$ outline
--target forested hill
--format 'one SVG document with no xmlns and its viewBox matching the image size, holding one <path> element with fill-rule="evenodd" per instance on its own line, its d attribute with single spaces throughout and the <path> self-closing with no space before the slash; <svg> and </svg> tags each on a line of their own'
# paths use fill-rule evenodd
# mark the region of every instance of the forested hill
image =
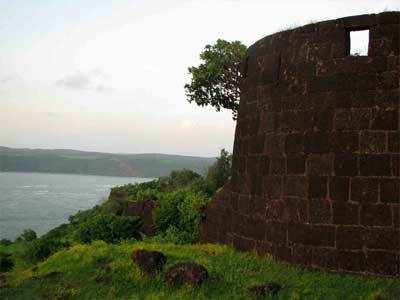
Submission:
<svg viewBox="0 0 400 300">
<path fill-rule="evenodd" d="M 58 149 L 54 150 L 34 149 L 14 149 L 0 146 L 0 172 L 30 172 L 61 173 L 116 176 L 156 177 L 168 175 L 172 170 L 185 169 L 189 169 L 199 173 L 204 173 L 209 166 L 215 161 L 215 158 L 210 158 L 187 156 L 160 154 L 117 154 Z"/>
</svg>

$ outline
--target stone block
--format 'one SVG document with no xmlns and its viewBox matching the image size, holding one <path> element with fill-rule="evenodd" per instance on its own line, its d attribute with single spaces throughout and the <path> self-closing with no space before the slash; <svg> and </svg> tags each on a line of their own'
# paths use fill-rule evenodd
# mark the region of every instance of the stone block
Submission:
<svg viewBox="0 0 400 300">
<path fill-rule="evenodd" d="M 309 187 L 308 196 L 311 198 L 325 198 L 327 195 L 328 182 L 328 178 L 326 177 L 318 176 L 320 177 L 314 176 L 309 178 Z"/>
<path fill-rule="evenodd" d="M 312 263 L 313 247 L 308 246 L 296 245 L 294 245 L 292 251 L 292 262 L 296 264 L 307 266 L 311 266 Z"/>
<path fill-rule="evenodd" d="M 285 146 L 285 137 L 284 135 L 275 133 L 270 133 L 272 134 L 266 134 L 265 138 L 264 151 L 265 154 L 281 154 L 284 152 Z"/>
<path fill-rule="evenodd" d="M 308 188 L 308 182 L 306 177 L 304 176 L 288 176 L 284 178 L 284 190 L 283 192 L 285 196 L 303 197 L 301 198 L 303 198 L 307 196 Z"/>
<path fill-rule="evenodd" d="M 278 223 L 270 222 L 272 223 L 267 223 L 266 228 L 266 241 L 271 242 L 277 245 L 287 245 L 287 226 L 286 224 Z"/>
<path fill-rule="evenodd" d="M 360 156 L 360 176 L 391 176 L 391 156 L 386 154 L 372 154 L 370 155 L 364 155 Z"/>
<path fill-rule="evenodd" d="M 310 154 L 309 156 L 308 154 L 306 165 L 307 174 L 313 176 L 331 175 L 333 170 L 333 156 L 330 154 Z"/>
<path fill-rule="evenodd" d="M 278 176 L 266 176 L 264 179 L 264 194 L 266 198 L 271 199 L 277 199 L 281 198 L 282 193 L 283 189 L 283 181 L 282 177 Z"/>
<path fill-rule="evenodd" d="M 313 248 L 313 253 L 312 264 L 313 266 L 322 268 L 330 270 L 337 270 L 338 268 L 338 261 L 337 256 L 338 254 L 336 249 L 326 248 Z"/>
<path fill-rule="evenodd" d="M 380 186 L 380 201 L 386 203 L 400 203 L 400 179 L 398 178 L 384 178 L 386 179 L 381 179 Z"/>
<path fill-rule="evenodd" d="M 352 154 L 336 154 L 334 160 L 334 171 L 336 176 L 357 176 L 358 174 L 358 155 Z"/>
<path fill-rule="evenodd" d="M 400 175 L 400 154 L 396 154 L 391 156 L 391 175 L 399 177 Z"/>
<path fill-rule="evenodd" d="M 311 199 L 310 202 L 310 219 L 311 223 L 316 224 L 332 224 L 332 212 L 331 203 L 326 199 Z"/>
<path fill-rule="evenodd" d="M 340 202 L 335 202 L 332 204 L 333 218 L 333 222 L 334 224 L 343 225 L 358 225 L 360 221 L 359 214 L 359 205 L 354 203 Z"/>
<path fill-rule="evenodd" d="M 379 109 L 374 109 L 372 114 L 371 121 L 371 129 L 374 130 L 399 130 L 399 110 L 395 108 L 377 108 Z"/>
<path fill-rule="evenodd" d="M 305 168 L 306 156 L 302 154 L 291 154 L 287 155 L 287 174 L 289 175 L 293 175 L 304 174 L 305 172 Z"/>
<path fill-rule="evenodd" d="M 338 226 L 336 234 L 336 246 L 338 249 L 355 250 L 362 250 L 365 244 L 365 240 L 366 230 L 363 226 Z"/>
<path fill-rule="evenodd" d="M 396 230 L 392 228 L 381 228 L 377 227 L 375 228 L 370 228 L 366 231 L 365 240 L 365 244 L 368 249 L 381 249 L 388 250 L 399 249 L 400 245 L 400 234 L 399 230 Z"/>
<path fill-rule="evenodd" d="M 375 131 L 362 131 L 360 137 L 360 149 L 362 153 L 384 153 L 386 150 L 386 134 L 385 132 Z"/>
<path fill-rule="evenodd" d="M 361 251 L 353 252 L 355 251 L 340 250 L 342 251 L 338 251 L 338 266 L 339 270 L 346 271 L 352 271 L 361 272 L 365 271 L 366 267 L 366 259 L 365 254 Z"/>
<path fill-rule="evenodd" d="M 294 153 L 300 153 L 304 151 L 304 134 L 300 133 L 292 133 L 294 134 L 290 134 L 286 135 L 285 150 L 285 151 L 287 154 Z"/>
<path fill-rule="evenodd" d="M 334 124 L 335 122 L 335 129 L 340 131 L 343 130 L 364 130 L 368 129 L 371 117 L 371 109 L 356 109 L 350 110 L 342 109 L 340 110 L 336 110 L 335 119 Z"/>
<path fill-rule="evenodd" d="M 388 135 L 388 151 L 394 153 L 400 153 L 400 133 L 396 132 L 389 132 Z"/>
<path fill-rule="evenodd" d="M 334 112 L 332 108 L 324 108 L 318 107 L 316 108 L 315 108 L 313 113 L 314 117 L 313 122 L 313 130 L 318 131 L 324 132 L 328 132 L 332 130 L 333 128 L 333 124 Z"/>
<path fill-rule="evenodd" d="M 359 149 L 359 133 L 355 131 L 349 132 L 345 132 L 337 131 L 339 132 L 334 132 L 332 133 L 330 138 L 331 150 L 336 153 L 353 153 L 358 151 Z"/>
<path fill-rule="evenodd" d="M 390 205 L 384 204 L 363 204 L 361 207 L 361 224 L 367 226 L 392 226 L 392 213 Z"/>
<path fill-rule="evenodd" d="M 391 275 L 393 276 L 398 274 L 398 257 L 395 253 L 384 251 L 367 251 L 366 267 L 366 271 L 373 274 L 387 275 Z"/>
<path fill-rule="evenodd" d="M 307 153 L 328 153 L 330 149 L 330 137 L 327 133 L 317 132 L 309 132 L 305 134 L 304 151 Z"/>
<path fill-rule="evenodd" d="M 348 201 L 349 200 L 350 192 L 350 178 L 348 177 L 341 177 L 335 176 L 330 178 L 329 183 L 329 189 L 330 197 L 333 201 L 344 202 Z"/>
<path fill-rule="evenodd" d="M 286 158 L 282 155 L 272 155 L 274 156 L 270 156 L 270 174 L 273 175 L 285 175 L 286 173 Z"/>
<path fill-rule="evenodd" d="M 351 179 L 351 196 L 350 200 L 355 202 L 366 203 L 374 203 L 378 202 L 379 194 L 379 181 L 377 178 L 363 177 L 355 177 Z"/>
</svg>

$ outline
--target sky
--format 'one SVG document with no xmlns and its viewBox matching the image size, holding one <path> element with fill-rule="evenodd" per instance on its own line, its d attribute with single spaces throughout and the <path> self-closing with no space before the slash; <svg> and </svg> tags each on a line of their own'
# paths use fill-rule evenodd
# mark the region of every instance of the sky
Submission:
<svg viewBox="0 0 400 300">
<path fill-rule="evenodd" d="M 265 36 L 283 29 L 316 21 L 387 10 L 400 10 L 400 0 L 294 0 L 264 1 L 250 0 L 80 0 L 0 0 L 0 145 L 21 148 L 63 148 L 92 151 L 126 153 L 164 153 L 203 156 L 216 156 L 222 148 L 232 151 L 235 125 L 230 111 L 217 112 L 213 109 L 201 107 L 187 103 L 183 86 L 189 79 L 187 67 L 200 64 L 199 54 L 206 44 L 212 44 L 219 38 L 230 40 L 239 40 L 248 46 Z"/>
</svg>

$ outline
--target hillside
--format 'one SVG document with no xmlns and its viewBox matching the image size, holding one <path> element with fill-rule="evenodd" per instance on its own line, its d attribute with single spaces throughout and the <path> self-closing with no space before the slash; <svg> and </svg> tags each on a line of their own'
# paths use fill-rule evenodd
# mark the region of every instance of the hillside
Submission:
<svg viewBox="0 0 400 300">
<path fill-rule="evenodd" d="M 68 249 L 58 252 L 42 263 L 35 266 L 18 265 L 14 271 L 3 276 L 4 289 L 0 289 L 0 298 L 5 299 L 254 299 L 248 291 L 249 287 L 267 282 L 276 282 L 284 286 L 276 297 L 266 297 L 262 299 L 325 299 L 329 300 L 346 299 L 398 299 L 399 287 L 399 279 L 367 278 L 348 275 L 334 274 L 302 269 L 279 263 L 268 257 L 260 258 L 251 253 L 240 253 L 229 247 L 209 244 L 199 245 L 179 245 L 129 241 L 116 245 L 106 244 L 100 240 L 88 245 L 76 245 Z M 201 286 L 196 288 L 188 286 L 171 288 L 167 286 L 161 274 L 153 279 L 142 276 L 137 266 L 132 262 L 131 254 L 134 249 L 142 249 L 162 251 L 167 257 L 167 267 L 177 262 L 194 261 L 204 265 L 209 272 L 210 278 Z"/>
<path fill-rule="evenodd" d="M 118 154 L 58 149 L 53 150 L 35 149 L 15 149 L 4 147 L 0 147 L 0 172 L 32 172 L 55 173 L 81 174 L 92 175 L 139 177 L 158 177 L 167 175 L 173 170 L 184 169 L 188 169 L 202 174 L 214 162 L 215 158 L 160 154 Z"/>
</svg>

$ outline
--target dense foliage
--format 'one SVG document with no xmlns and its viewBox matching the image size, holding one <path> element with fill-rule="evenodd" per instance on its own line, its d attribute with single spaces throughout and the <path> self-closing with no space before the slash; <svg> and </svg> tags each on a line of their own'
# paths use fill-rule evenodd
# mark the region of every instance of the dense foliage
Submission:
<svg viewBox="0 0 400 300">
<path fill-rule="evenodd" d="M 182 189 L 172 192 L 164 193 L 160 198 L 157 206 L 155 210 L 155 223 L 157 231 L 160 235 L 160 237 L 168 241 L 178 243 L 189 243 L 196 242 L 198 238 L 198 227 L 203 215 L 203 210 L 208 202 L 208 198 L 201 192 L 190 189 Z"/>
<path fill-rule="evenodd" d="M 144 183 L 126 185 L 113 188 L 111 194 L 110 199 L 103 206 L 115 213 L 123 215 L 129 201 L 142 201 L 151 200 L 156 201 L 156 207 L 153 213 L 157 236 L 154 238 L 159 241 L 165 241 L 177 243 L 193 243 L 198 240 L 199 232 L 199 224 L 204 215 L 204 209 L 214 192 L 222 186 L 230 176 L 232 157 L 227 151 L 223 149 L 213 165 L 209 169 L 205 177 L 189 170 L 174 171 L 168 176 Z"/>
<path fill-rule="evenodd" d="M 42 238 L 29 242 L 31 243 L 27 243 L 20 256 L 25 260 L 29 262 L 34 263 L 45 260 L 46 258 L 60 250 L 69 246 L 69 244 L 58 239 L 54 238 Z"/>
<path fill-rule="evenodd" d="M 37 239 L 37 235 L 36 232 L 31 229 L 25 229 L 22 234 L 17 238 L 17 241 L 20 241 L 29 242 L 34 240 Z"/>
<path fill-rule="evenodd" d="M 214 191 L 222 187 L 231 175 L 232 157 L 232 155 L 228 153 L 225 149 L 221 149 L 220 156 L 218 157 L 216 162 L 209 168 L 206 179 L 211 184 Z"/>
<path fill-rule="evenodd" d="M 99 214 L 79 225 L 79 226 L 76 232 L 76 236 L 77 240 L 83 243 L 89 243 L 95 240 L 102 240 L 109 243 L 115 243 L 125 239 L 131 239 L 129 238 L 139 239 L 140 235 L 139 231 L 140 227 L 140 219 L 137 217 L 130 217 L 118 216 L 111 214 Z"/>
<path fill-rule="evenodd" d="M 0 253 L 0 273 L 4 272 L 8 272 L 9 271 L 14 267 L 14 263 L 12 259 L 10 254 L 2 253 Z"/>
<path fill-rule="evenodd" d="M 247 47 L 238 41 L 230 42 L 220 39 L 213 45 L 206 45 L 200 56 L 202 63 L 196 67 L 189 67 L 188 71 L 191 76 L 191 82 L 185 85 L 185 90 L 189 102 L 194 102 L 200 106 L 212 105 L 218 111 L 223 108 L 232 110 L 233 119 L 236 119 L 239 104 L 241 75 L 240 65 L 246 53 Z"/>
<path fill-rule="evenodd" d="M 8 246 L 12 244 L 13 242 L 11 240 L 7 239 L 1 239 L 0 241 L 0 245 L 4 246 Z"/>
</svg>

